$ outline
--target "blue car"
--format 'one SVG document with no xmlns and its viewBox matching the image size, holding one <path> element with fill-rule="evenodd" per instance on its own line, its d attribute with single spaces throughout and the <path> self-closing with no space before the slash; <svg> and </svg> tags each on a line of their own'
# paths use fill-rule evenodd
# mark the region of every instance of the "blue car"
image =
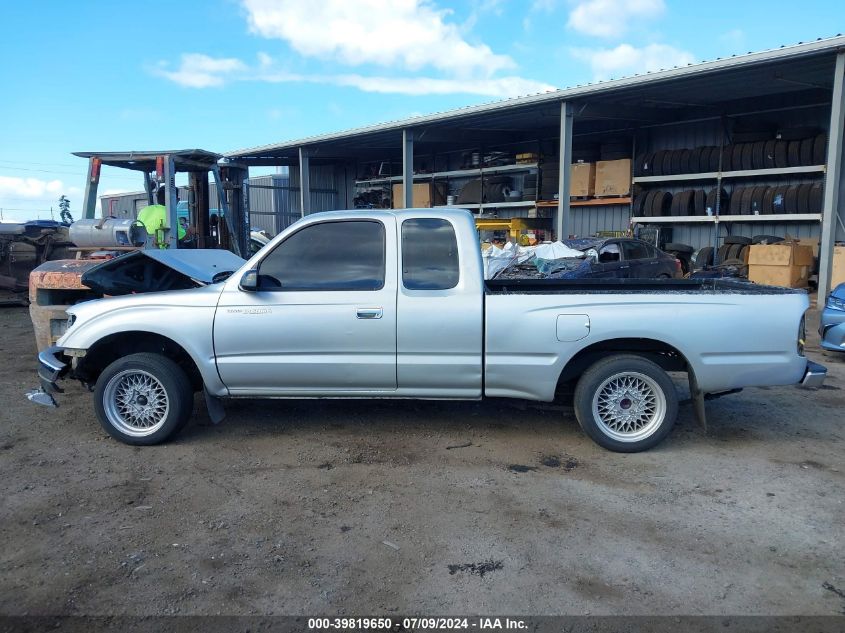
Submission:
<svg viewBox="0 0 845 633">
<path fill-rule="evenodd" d="M 837 286 L 830 294 L 821 316 L 821 322 L 819 332 L 821 336 L 821 347 L 827 350 L 845 352 L 845 283 Z"/>
</svg>

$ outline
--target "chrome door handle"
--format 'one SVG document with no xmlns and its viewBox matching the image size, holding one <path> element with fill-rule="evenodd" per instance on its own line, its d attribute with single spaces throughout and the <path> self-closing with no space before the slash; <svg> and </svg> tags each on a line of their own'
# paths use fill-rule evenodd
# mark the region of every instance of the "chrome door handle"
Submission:
<svg viewBox="0 0 845 633">
<path fill-rule="evenodd" d="M 378 319 L 382 318 L 383 314 L 383 308 L 357 308 L 357 319 Z"/>
</svg>

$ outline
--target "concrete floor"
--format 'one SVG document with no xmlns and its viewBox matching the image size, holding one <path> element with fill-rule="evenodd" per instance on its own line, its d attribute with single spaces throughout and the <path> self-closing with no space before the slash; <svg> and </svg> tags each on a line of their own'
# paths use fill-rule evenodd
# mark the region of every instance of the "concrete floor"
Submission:
<svg viewBox="0 0 845 633">
<path fill-rule="evenodd" d="M 26 402 L 23 392 L 34 386 L 34 342 L 26 309 L 4 308 L 0 310 L 0 472 L 5 489 L 0 504 L 0 614 L 482 614 L 840 614 L 845 610 L 844 481 L 845 358 L 822 354 L 811 340 L 808 356 L 829 366 L 828 385 L 815 393 L 792 388 L 753 389 L 709 403 L 710 431 L 705 436 L 685 404 L 672 435 L 657 449 L 633 456 L 601 450 L 583 435 L 568 408 L 496 401 L 481 403 L 262 401 L 231 404 L 226 422 L 210 427 L 203 404 L 197 403 L 197 419 L 174 441 L 161 447 L 133 448 L 112 441 L 95 421 L 88 392 L 71 384 L 56 411 Z"/>
</svg>

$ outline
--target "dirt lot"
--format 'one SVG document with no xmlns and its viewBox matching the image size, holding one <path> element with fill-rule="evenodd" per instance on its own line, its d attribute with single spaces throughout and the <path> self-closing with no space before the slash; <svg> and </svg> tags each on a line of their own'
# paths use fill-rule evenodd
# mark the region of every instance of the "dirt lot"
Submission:
<svg viewBox="0 0 845 633">
<path fill-rule="evenodd" d="M 197 420 L 167 446 L 139 449 L 113 442 L 95 422 L 88 393 L 72 384 L 55 411 L 26 402 L 23 392 L 34 386 L 34 342 L 25 308 L 0 308 L 0 470 L 4 491 L 0 507 L 0 614 L 359 614 L 421 613 L 608 614 L 838 614 L 845 610 L 845 558 L 843 551 L 845 444 L 845 362 L 810 345 L 810 356 L 830 367 L 828 386 L 814 393 L 792 388 L 754 389 L 709 403 L 710 433 L 702 434 L 687 404 L 670 439 L 651 453 L 623 456 L 599 449 L 581 433 L 570 410 L 500 402 L 466 403 L 267 401 L 230 404 L 228 420 L 212 427 L 200 402 Z"/>
</svg>

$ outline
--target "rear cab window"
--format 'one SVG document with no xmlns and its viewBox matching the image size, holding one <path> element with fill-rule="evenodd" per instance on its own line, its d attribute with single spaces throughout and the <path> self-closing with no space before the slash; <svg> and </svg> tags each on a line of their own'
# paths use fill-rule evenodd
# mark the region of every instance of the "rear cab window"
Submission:
<svg viewBox="0 0 845 633">
<path fill-rule="evenodd" d="M 457 240 L 454 228 L 447 220 L 436 218 L 418 218 L 403 221 L 401 227 L 402 255 L 402 283 L 407 290 L 444 290 L 454 288 L 459 283 L 460 275 Z"/>
</svg>

